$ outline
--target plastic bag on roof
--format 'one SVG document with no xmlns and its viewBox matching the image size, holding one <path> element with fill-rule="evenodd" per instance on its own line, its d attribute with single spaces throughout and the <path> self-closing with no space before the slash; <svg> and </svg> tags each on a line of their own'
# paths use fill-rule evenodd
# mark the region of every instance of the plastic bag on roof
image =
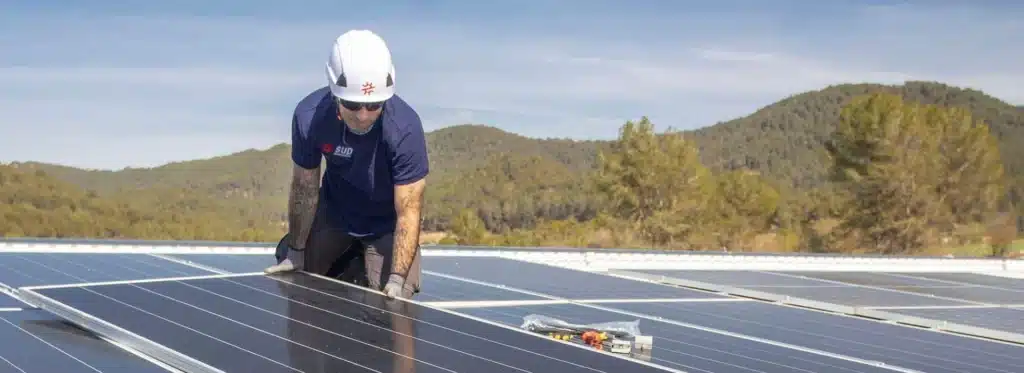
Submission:
<svg viewBox="0 0 1024 373">
<path fill-rule="evenodd" d="M 639 329 L 639 320 L 631 321 L 621 321 L 586 324 L 577 324 L 569 323 L 563 320 L 542 315 L 531 314 L 524 317 L 520 328 L 533 332 L 542 333 L 581 334 L 587 331 L 600 331 L 621 339 L 632 339 L 636 337 L 642 335 Z"/>
</svg>

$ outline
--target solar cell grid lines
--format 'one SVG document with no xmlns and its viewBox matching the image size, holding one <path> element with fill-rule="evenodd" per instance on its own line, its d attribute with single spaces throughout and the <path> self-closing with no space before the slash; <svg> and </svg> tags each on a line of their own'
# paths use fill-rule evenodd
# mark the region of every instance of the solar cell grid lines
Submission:
<svg viewBox="0 0 1024 373">
<path fill-rule="evenodd" d="M 22 253 L 0 252 L 0 282 L 11 288 L 16 288 L 25 286 L 70 283 L 185 276 L 211 274 L 212 272 L 166 260 L 146 254 L 67 253 Z"/>
<path fill-rule="evenodd" d="M 905 279 L 895 279 L 889 282 L 897 282 L 907 287 L 903 289 L 887 288 L 868 285 L 850 283 L 822 278 L 814 278 L 814 272 L 731 271 L 713 274 L 736 287 L 769 293 L 843 305 L 870 307 L 923 306 L 961 306 L 983 304 L 979 302 L 927 293 L 920 281 L 913 281 Z M 639 273 L 658 276 L 663 276 L 667 279 L 677 279 L 706 282 L 709 276 L 701 271 L 667 271 L 631 270 L 626 273 Z M 856 276 L 849 273 L 834 274 L 827 273 L 821 276 L 851 277 Z M 956 289 L 948 289 L 948 285 L 942 285 L 938 290 L 951 291 Z M 862 282 L 881 282 L 877 279 L 866 279 Z M 860 277 L 873 277 L 870 275 L 863 275 Z M 708 283 L 716 286 L 720 283 Z"/>
<path fill-rule="evenodd" d="M 724 299 L 729 297 L 717 294 L 665 285 L 609 276 L 603 274 L 497 257 L 459 257 L 423 256 L 423 270 L 467 279 L 539 293 L 554 297 L 570 299 L 628 299 L 651 298 L 656 299 L 683 298 Z"/>
<path fill-rule="evenodd" d="M 715 287 L 730 286 L 774 293 L 805 291 L 834 303 L 877 305 L 880 311 L 954 322 L 953 317 L 983 327 L 1014 330 L 1015 325 L 988 313 L 1024 313 L 1024 309 L 986 307 L 978 297 L 991 296 L 996 301 L 1019 280 L 944 273 L 889 272 L 692 270 L 643 272 L 685 276 L 713 286 L 704 291 L 513 259 L 506 257 L 424 255 L 424 292 L 416 296 L 415 307 L 391 308 L 378 294 L 306 274 L 263 276 L 262 269 L 273 262 L 273 254 L 217 254 L 27 253 L 0 252 L 0 281 L 9 280 L 16 286 L 31 286 L 24 295 L 34 303 L 47 298 L 45 310 L 16 311 L 77 321 L 93 330 L 137 342 L 114 324 L 182 352 L 177 359 L 194 359 L 232 371 L 303 371 L 302 361 L 334 371 L 380 371 L 411 366 L 418 372 L 451 371 L 598 371 L 630 372 L 651 367 L 517 330 L 526 314 L 540 314 L 579 323 L 641 320 L 641 330 L 656 337 L 653 353 L 645 359 L 666 368 L 690 372 L 908 372 L 1017 372 L 1024 363 L 1024 346 L 780 305 L 724 294 Z M 116 355 L 147 367 L 134 370 L 144 372 L 164 370 L 108 344 Z M 12 257 L 21 273 L 4 271 Z M 960 300 L 950 291 L 960 291 L 977 298 Z M 506 324 L 504 329 L 473 318 Z M 597 357 L 603 363 L 593 368 L 589 360 Z M 167 351 L 146 350 L 160 357 Z"/>
<path fill-rule="evenodd" d="M 520 300 L 538 300 L 547 298 L 522 292 L 475 284 L 429 273 L 423 273 L 422 292 L 415 297 L 423 301 L 497 301 Z M 249 273 L 262 271 L 268 264 L 274 262 L 273 256 L 260 256 L 248 254 L 242 255 L 208 254 L 179 254 L 177 255 L 163 255 L 162 257 L 187 263 L 203 266 L 219 273 Z"/>
<path fill-rule="evenodd" d="M 803 276 L 831 281 L 837 281 L 845 284 L 870 286 L 893 290 L 910 292 L 949 299 L 958 299 L 969 302 L 992 304 L 1024 304 L 1024 287 L 1016 289 L 1012 287 L 1004 287 L 947 280 L 932 279 L 924 276 L 916 276 L 912 274 L 895 274 L 876 272 L 853 272 L 831 271 L 829 272 L 775 272 L 792 276 Z M 976 279 L 976 277 L 966 277 L 970 279 Z M 972 274 L 960 274 L 969 276 Z"/>
<path fill-rule="evenodd" d="M 811 279 L 805 279 L 794 277 L 779 276 L 774 274 L 755 271 L 717 270 L 666 270 L 644 269 L 635 269 L 629 271 L 660 276 L 680 278 L 721 285 L 748 287 L 829 287 L 842 285 L 830 284 Z"/>
<path fill-rule="evenodd" d="M 705 302 L 701 303 L 649 303 L 617 304 L 612 308 L 632 314 L 687 323 L 795 345 L 811 347 L 835 353 L 928 372 L 1017 372 L 1024 364 L 1024 346 L 964 337 L 956 335 L 809 310 L 758 302 L 731 303 L 725 302 Z"/>
<path fill-rule="evenodd" d="M 150 361 L 131 354 L 89 332 L 70 325 L 64 321 L 44 311 L 38 310 L 0 312 L 0 372 L 41 373 L 66 372 L 141 373 L 167 373 L 167 369 Z"/>
<path fill-rule="evenodd" d="M 655 346 L 650 352 L 650 360 L 655 363 L 689 372 L 760 372 L 771 373 L 794 372 L 894 372 L 888 368 L 769 343 L 647 319 L 641 319 L 640 331 L 655 338 Z M 518 326 L 526 315 L 537 314 L 558 318 L 571 323 L 592 323 L 636 320 L 636 317 L 590 307 L 569 304 L 565 305 L 542 305 L 490 308 L 485 307 L 462 309 L 457 312 Z"/>
<path fill-rule="evenodd" d="M 665 370 L 571 345 L 406 302 L 385 300 L 381 295 L 332 280 L 297 273 L 278 276 L 248 275 L 221 275 L 179 280 L 137 281 L 129 283 L 28 288 L 26 294 L 56 313 L 69 318 L 85 318 L 84 313 L 179 352 L 178 361 L 192 360 L 192 368 L 212 368 L 227 371 L 317 371 L 302 364 L 312 364 L 328 371 L 363 371 L 472 372 L 576 372 L 640 372 Z M 119 338 L 141 340 L 120 332 Z M 107 331 L 115 335 L 117 329 L 108 326 Z M 150 353 L 158 352 L 151 346 L 146 349 Z"/>
<path fill-rule="evenodd" d="M 261 255 L 251 254 L 163 254 L 162 257 L 174 260 L 179 260 L 203 266 L 215 268 L 223 272 L 236 273 L 247 273 L 260 271 L 276 262 L 272 254 Z"/>
<path fill-rule="evenodd" d="M 1017 291 L 1024 291 L 1024 278 L 1016 278 L 996 276 L 974 273 L 948 273 L 926 272 L 900 272 L 891 274 L 932 280 L 952 284 L 989 286 L 1001 289 L 1009 289 Z"/>
<path fill-rule="evenodd" d="M 911 316 L 962 324 L 1007 331 L 1024 335 L 1024 309 L 1007 307 L 952 308 L 930 308 L 887 308 L 885 311 Z"/>
</svg>

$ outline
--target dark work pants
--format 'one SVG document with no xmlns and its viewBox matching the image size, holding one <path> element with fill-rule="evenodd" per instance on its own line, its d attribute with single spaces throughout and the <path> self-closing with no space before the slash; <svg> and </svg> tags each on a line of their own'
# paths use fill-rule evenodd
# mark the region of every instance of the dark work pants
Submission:
<svg viewBox="0 0 1024 373">
<path fill-rule="evenodd" d="M 353 236 L 331 224 L 331 218 L 325 213 L 325 209 L 321 207 L 317 212 L 306 245 L 304 262 L 305 271 L 335 278 L 355 284 L 381 290 L 386 284 L 391 272 L 394 236 L 390 233 L 376 236 L 364 237 Z M 406 279 L 402 297 L 410 298 L 420 291 L 421 271 L 419 248 L 417 251 Z M 283 245 L 278 245 L 277 261 L 284 260 Z"/>
</svg>

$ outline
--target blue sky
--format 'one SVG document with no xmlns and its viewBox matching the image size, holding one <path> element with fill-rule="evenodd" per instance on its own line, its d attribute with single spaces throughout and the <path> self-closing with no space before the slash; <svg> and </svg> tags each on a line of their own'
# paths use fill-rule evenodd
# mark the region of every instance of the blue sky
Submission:
<svg viewBox="0 0 1024 373">
<path fill-rule="evenodd" d="M 351 28 L 369 28 L 381 34 L 393 48 L 398 92 L 420 112 L 428 131 L 459 123 L 483 123 L 532 137 L 613 138 L 624 121 L 649 115 L 658 127 L 697 128 L 742 116 L 788 95 L 843 82 L 899 83 L 906 79 L 936 80 L 983 90 L 1013 104 L 1024 104 L 1024 1 L 988 1 L 712 1 L 654 0 L 645 2 L 589 0 L 483 2 L 431 0 L 373 2 L 332 0 L 297 1 L 22 1 L 0 0 L 0 152 L 0 162 L 35 160 L 91 168 L 145 167 L 175 161 L 223 155 L 251 148 L 262 149 L 288 140 L 291 110 L 298 99 L 324 83 L 323 68 L 333 38 Z"/>
</svg>

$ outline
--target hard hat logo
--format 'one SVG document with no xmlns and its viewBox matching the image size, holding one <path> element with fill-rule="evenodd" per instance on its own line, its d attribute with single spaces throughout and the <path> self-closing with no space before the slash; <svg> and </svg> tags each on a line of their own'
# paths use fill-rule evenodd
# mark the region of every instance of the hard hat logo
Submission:
<svg viewBox="0 0 1024 373">
<path fill-rule="evenodd" d="M 367 82 L 362 85 L 362 91 L 364 95 L 371 95 L 374 91 L 375 87 L 372 82 Z"/>
</svg>

